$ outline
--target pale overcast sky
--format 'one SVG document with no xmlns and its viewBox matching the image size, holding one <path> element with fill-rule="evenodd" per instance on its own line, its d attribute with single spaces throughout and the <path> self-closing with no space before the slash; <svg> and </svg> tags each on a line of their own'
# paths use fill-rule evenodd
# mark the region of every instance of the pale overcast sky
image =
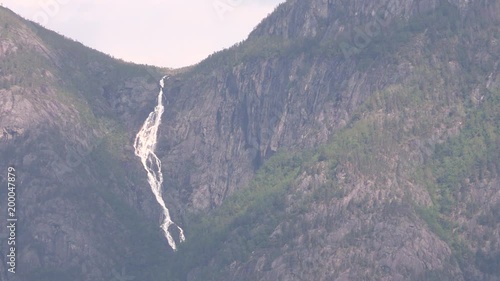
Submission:
<svg viewBox="0 0 500 281">
<path fill-rule="evenodd" d="M 212 53 L 244 40 L 257 24 L 285 0 L 142 0 L 138 1 L 120 0 L 0 0 L 7 7 L 26 18 L 40 23 L 44 26 L 78 41 L 86 45 L 127 61 L 149 64 L 166 67 L 180 67 L 195 64 Z"/>
</svg>

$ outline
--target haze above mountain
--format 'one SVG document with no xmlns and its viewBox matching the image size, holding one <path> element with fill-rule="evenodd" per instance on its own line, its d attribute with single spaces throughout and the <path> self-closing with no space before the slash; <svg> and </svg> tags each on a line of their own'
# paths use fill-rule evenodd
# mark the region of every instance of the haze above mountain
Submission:
<svg viewBox="0 0 500 281">
<path fill-rule="evenodd" d="M 259 22 L 284 0 L 237 1 L 233 0 L 209 0 L 176 1 L 170 0 L 120 1 L 82 1 L 48 0 L 44 1 L 32 0 L 4 0 L 2 4 L 26 18 L 73 39 L 118 58 L 137 63 L 169 67 L 183 67 L 197 63 L 212 53 L 229 47 L 245 39 L 255 26 Z"/>
</svg>

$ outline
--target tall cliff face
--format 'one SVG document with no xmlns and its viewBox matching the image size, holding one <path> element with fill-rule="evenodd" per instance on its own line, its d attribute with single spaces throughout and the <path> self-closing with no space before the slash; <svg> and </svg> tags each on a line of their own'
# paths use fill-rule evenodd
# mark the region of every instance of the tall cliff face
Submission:
<svg viewBox="0 0 500 281">
<path fill-rule="evenodd" d="M 248 183 L 257 168 L 280 148 L 308 148 L 325 143 L 334 132 L 345 125 L 352 116 L 352 112 L 372 94 L 404 79 L 413 71 L 406 61 L 393 62 L 387 61 L 386 51 L 397 51 L 406 44 L 413 42 L 425 48 L 443 31 L 425 31 L 425 22 L 432 22 L 436 25 L 475 23 L 481 17 L 498 23 L 498 3 L 494 1 L 459 2 L 451 4 L 445 1 L 374 1 L 369 3 L 334 1 L 289 1 L 281 6 L 258 26 L 246 41 L 226 51 L 214 55 L 189 72 L 178 76 L 176 81 L 169 85 L 172 103 L 163 129 L 164 159 L 176 185 L 182 187 L 178 200 L 185 202 L 194 210 L 207 209 L 220 205 L 227 195 Z M 407 36 L 413 32 L 422 36 L 418 41 Z M 449 23 L 447 17 L 454 18 L 455 23 Z M 411 25 L 406 32 L 401 30 L 406 25 Z"/>
<path fill-rule="evenodd" d="M 498 190 L 498 125 L 499 1 L 314 1 L 287 1 L 257 27 L 245 42 L 213 55 L 196 66 L 178 72 L 120 62 L 24 21 L 5 9 L 0 9 L 0 134 L 1 169 L 16 164 L 20 181 L 21 223 L 18 280 L 110 280 L 123 269 L 140 280 L 400 280 L 498 280 Z M 163 164 L 165 199 L 175 220 L 186 229 L 187 240 L 175 254 L 169 251 L 158 226 L 161 213 L 149 189 L 142 167 L 133 153 L 132 140 L 155 103 L 159 78 L 167 71 L 172 76 L 165 85 L 165 109 L 156 152 Z"/>
</svg>

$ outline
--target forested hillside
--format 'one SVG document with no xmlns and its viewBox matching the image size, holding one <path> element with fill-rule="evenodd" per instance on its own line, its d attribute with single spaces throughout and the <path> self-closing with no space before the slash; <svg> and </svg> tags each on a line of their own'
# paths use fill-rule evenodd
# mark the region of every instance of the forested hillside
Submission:
<svg viewBox="0 0 500 281">
<path fill-rule="evenodd" d="M 4 8 L 0 8 L 0 170 L 12 165 L 18 169 L 20 216 L 19 274 L 13 280 L 111 280 L 118 271 L 139 280 L 201 281 L 350 280 L 437 280 L 500 281 L 500 184 L 498 179 L 500 148 L 500 58 L 500 2 L 495 0 L 313 1 L 288 0 L 256 27 L 246 40 L 212 55 L 195 66 L 176 71 L 121 62 L 24 20 Z M 173 253 L 158 228 L 161 212 L 147 183 L 145 173 L 132 148 L 135 135 L 156 103 L 159 78 L 169 73 L 165 88 L 165 111 L 159 131 L 157 154 L 162 162 L 164 198 L 174 219 L 185 229 L 186 241 Z"/>
</svg>

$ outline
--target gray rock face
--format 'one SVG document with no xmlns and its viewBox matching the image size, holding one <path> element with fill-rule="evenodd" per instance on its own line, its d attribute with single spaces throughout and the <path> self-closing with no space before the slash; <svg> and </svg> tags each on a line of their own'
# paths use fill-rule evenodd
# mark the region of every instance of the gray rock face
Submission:
<svg viewBox="0 0 500 281">
<path fill-rule="evenodd" d="M 344 99 L 340 95 L 340 82 L 347 75 L 341 71 L 334 76 L 330 76 L 334 70 L 326 63 L 318 61 L 307 67 L 303 67 L 304 57 L 299 57 L 291 60 L 279 59 L 237 65 L 231 69 L 215 72 L 203 77 L 196 76 L 187 78 L 180 77 L 180 81 L 168 84 L 167 98 L 169 102 L 162 125 L 159 150 L 166 168 L 182 188 L 182 202 L 187 201 L 196 211 L 218 206 L 228 194 L 247 184 L 253 173 L 264 161 L 282 147 L 297 148 L 311 147 L 326 141 L 335 128 L 342 126 L 348 116 L 348 111 L 335 104 L 356 105 L 356 96 L 360 95 L 361 85 Z M 309 79 L 298 79 L 298 72 L 308 73 Z M 291 88 L 284 85 L 294 84 Z M 178 178 L 184 174 L 188 177 Z"/>
<path fill-rule="evenodd" d="M 490 83 L 498 77 L 498 39 L 487 39 L 474 34 L 485 41 L 435 40 L 425 30 L 399 45 L 392 36 L 396 58 L 376 52 L 373 60 L 366 59 L 373 46 L 369 44 L 392 32 L 398 22 L 405 22 L 431 10 L 444 1 L 355 1 L 291 0 L 281 6 L 257 27 L 246 42 L 209 58 L 195 67 L 176 72 L 120 62 L 30 24 L 0 7 L 0 171 L 11 164 L 19 167 L 20 232 L 19 267 L 24 270 L 12 280 L 110 280 L 125 267 L 144 280 L 164 280 L 158 274 L 172 256 L 158 226 L 161 213 L 149 189 L 144 172 L 132 148 L 135 135 L 155 104 L 159 79 L 166 71 L 173 76 L 165 86 L 165 109 L 156 152 L 162 161 L 165 179 L 165 199 L 175 220 L 189 225 L 189 214 L 205 213 L 217 208 L 231 195 L 246 187 L 262 164 L 279 151 L 299 151 L 312 149 L 329 142 L 355 120 L 367 120 L 382 128 L 388 122 L 406 134 L 431 125 L 430 131 L 391 145 L 395 148 L 372 153 L 380 159 L 379 175 L 368 175 L 344 158 L 335 179 L 342 188 L 338 197 L 309 202 L 302 214 L 295 213 L 301 198 L 306 198 L 314 188 L 332 183 L 327 175 L 330 168 L 320 163 L 294 180 L 284 204 L 290 218 L 279 222 L 269 239 L 285 242 L 275 249 L 258 249 L 245 261 L 233 261 L 225 270 L 225 280 L 362 280 L 426 280 L 428 271 L 451 280 L 499 280 L 474 265 L 466 269 L 455 260 L 449 243 L 434 233 L 425 222 L 415 214 L 413 204 L 426 208 L 433 205 L 433 195 L 420 183 L 411 181 L 411 172 L 424 163 L 433 150 L 426 144 L 444 143 L 448 138 L 459 134 L 464 120 L 459 96 L 466 69 L 451 50 L 461 50 L 485 70 Z M 450 216 L 466 230 L 460 233 L 470 249 L 491 261 L 499 245 L 498 228 L 490 225 L 498 213 L 498 180 L 491 174 L 481 184 L 471 183 L 469 189 L 460 191 L 461 204 L 485 206 L 485 210 L 468 214 L 458 207 Z M 400 104 L 380 98 L 365 104 L 374 94 L 404 92 L 411 87 L 434 93 L 427 98 L 450 103 L 443 107 L 399 108 Z M 452 0 L 462 19 L 477 16 L 498 22 L 499 1 Z M 472 86 L 471 100 L 479 107 L 485 86 L 478 82 Z M 187 280 L 203 280 L 204 272 L 202 265 L 188 273 Z M 388 104 L 386 111 L 360 111 L 360 106 L 374 106 L 384 102 Z M 339 43 L 345 43 L 357 49 L 350 58 Z M 471 243 L 485 236 L 491 237 L 487 243 Z M 368 38 L 357 42 L 359 29 Z M 6 272 L 2 261 L 0 272 Z"/>
<path fill-rule="evenodd" d="M 166 110 L 166 117 L 160 132 L 162 145 L 159 149 L 169 174 L 182 190 L 178 201 L 189 203 L 189 209 L 202 210 L 218 206 L 227 195 L 248 183 L 257 167 L 280 148 L 300 149 L 313 147 L 326 142 L 337 129 L 343 127 L 351 117 L 350 113 L 372 93 L 400 80 L 413 71 L 404 64 L 384 66 L 368 72 L 361 72 L 355 68 L 353 62 L 346 62 L 343 57 L 326 58 L 322 56 L 315 56 L 299 51 L 290 56 L 274 58 L 258 58 L 241 62 L 236 59 L 234 66 L 223 66 L 193 74 L 179 75 L 177 81 L 169 83 L 167 97 L 170 103 Z M 327 45 L 331 42 L 343 42 L 355 46 L 356 30 L 361 30 L 367 37 L 366 25 L 372 23 L 380 29 L 388 30 L 400 18 L 408 19 L 412 16 L 431 11 L 440 1 L 352 1 L 290 1 L 282 5 L 250 34 L 248 45 L 262 37 L 283 40 L 295 40 L 307 37 L 319 38 L 320 45 Z M 467 0 L 460 3 L 465 15 L 469 6 Z M 341 39 L 350 30 L 353 34 L 351 40 Z M 369 41 L 375 40 L 381 32 L 377 32 Z"/>
</svg>

